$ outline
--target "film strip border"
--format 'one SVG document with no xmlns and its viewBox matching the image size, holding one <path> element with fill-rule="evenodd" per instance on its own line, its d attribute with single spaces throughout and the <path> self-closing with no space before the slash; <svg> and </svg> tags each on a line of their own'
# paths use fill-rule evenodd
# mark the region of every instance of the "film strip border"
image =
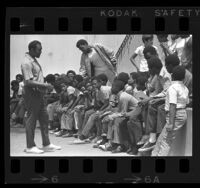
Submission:
<svg viewBox="0 0 200 188">
<path fill-rule="evenodd" d="M 66 183 L 85 182 L 108 183 L 118 182 L 137 183 L 193 182 L 198 182 L 198 163 L 200 155 L 196 152 L 199 145 L 195 143 L 193 139 L 193 157 L 148 158 L 134 158 L 130 157 L 120 158 L 109 158 L 105 157 L 101 158 L 95 157 L 75 158 L 44 158 L 40 157 L 36 158 L 31 158 L 9 157 L 9 152 L 6 153 L 6 181 L 9 183 L 31 183 Z M 195 15 L 195 9 L 197 13 L 199 8 L 187 8 L 187 10 L 192 10 L 190 17 L 186 14 L 172 16 L 172 10 L 180 14 L 180 10 L 186 10 L 186 8 L 113 8 L 30 8 L 13 8 L 7 8 L 6 17 L 6 26 L 7 42 L 10 34 L 101 34 L 127 34 L 131 33 L 135 34 L 152 33 L 188 33 L 198 35 L 200 30 L 199 25 L 200 20 L 199 17 L 200 13 Z M 200 40 L 197 36 L 194 42 L 194 46 L 198 45 Z M 200 59 L 199 53 L 194 53 L 194 59 Z M 197 132 L 194 126 L 193 138 Z M 160 15 L 156 14 L 156 10 L 160 10 Z M 6 143 L 9 143 L 9 137 L 7 137 Z M 5 132 L 9 134 L 9 128 Z M 122 14 L 120 17 L 118 14 Z"/>
<path fill-rule="evenodd" d="M 58 159 L 48 158 L 42 159 L 41 157 L 37 159 L 28 158 L 18 159 L 11 159 L 9 169 L 10 170 L 9 179 L 16 183 L 20 182 L 29 183 L 27 182 L 39 183 L 43 182 L 48 183 L 87 183 L 91 182 L 96 183 L 159 183 L 172 182 L 177 183 L 180 178 L 187 176 L 191 172 L 189 159 L 179 159 L 149 158 L 143 159 L 127 157 L 129 158 L 85 158 L 84 159 L 76 158 L 65 159 L 65 158 Z M 172 172 L 176 174 L 176 178 L 172 176 Z M 182 182 L 190 182 L 183 178 Z M 26 164 L 30 164 L 28 168 Z"/>
<path fill-rule="evenodd" d="M 48 8 L 48 12 L 46 8 L 27 8 L 7 8 L 7 31 L 12 34 L 29 33 L 38 33 L 43 34 L 58 33 L 56 34 L 71 33 L 81 34 L 88 33 L 102 33 L 100 34 L 109 33 L 140 33 L 147 30 L 149 33 L 162 32 L 170 33 L 183 32 L 188 32 L 195 29 L 200 15 L 200 8 L 182 8 L 184 9 L 168 8 L 165 9 L 161 8 L 89 8 Z"/>
</svg>

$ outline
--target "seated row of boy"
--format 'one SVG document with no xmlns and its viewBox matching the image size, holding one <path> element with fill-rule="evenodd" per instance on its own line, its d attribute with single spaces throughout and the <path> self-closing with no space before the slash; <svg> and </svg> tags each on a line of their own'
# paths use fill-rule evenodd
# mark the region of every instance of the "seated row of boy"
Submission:
<svg viewBox="0 0 200 188">
<path fill-rule="evenodd" d="M 76 84 L 72 87 L 68 85 L 64 87 L 63 92 L 67 92 L 66 96 L 70 102 L 64 105 L 59 104 L 56 112 L 61 112 L 62 114 L 60 118 L 62 131 L 56 135 L 63 135 L 70 136 L 74 133 L 78 132 L 78 140 L 75 140 L 74 143 L 81 143 L 91 136 L 93 135 L 97 136 L 95 141 L 101 140 L 93 147 L 99 147 L 105 150 L 111 150 L 114 152 L 120 152 L 128 148 L 129 148 L 128 152 L 134 154 L 137 152 L 137 148 L 134 143 L 137 143 L 139 146 L 143 146 L 138 151 L 146 151 L 153 148 L 155 146 L 157 134 L 161 132 L 165 124 L 165 111 L 164 109 L 166 92 L 171 83 L 171 75 L 173 68 L 180 64 L 178 57 L 172 54 L 165 59 L 166 69 L 162 64 L 158 57 L 156 52 L 153 47 L 148 47 L 143 50 L 148 63 L 150 76 L 146 84 L 147 88 L 146 92 L 144 92 L 146 88 L 144 84 L 146 79 L 142 77 L 135 79 L 137 74 L 133 73 L 125 80 L 123 75 L 121 80 L 119 74 L 112 87 L 106 86 L 107 80 L 106 75 L 100 75 L 92 79 L 92 87 L 88 81 L 89 87 L 85 88 L 83 81 L 79 75 L 74 77 L 75 83 L 78 82 L 82 84 Z M 190 73 L 186 70 L 184 82 L 191 94 L 191 83 L 192 77 Z M 126 92 L 136 96 L 129 99 L 131 101 L 122 98 L 122 102 L 120 99 L 121 94 Z M 141 98 L 135 95 L 137 94 L 134 79 L 137 80 L 137 87 L 143 91 Z M 115 100 L 110 102 L 109 106 L 109 98 L 113 98 Z M 131 116 L 129 112 L 132 108 L 134 108 Z M 119 101 L 118 107 L 114 104 Z M 142 119 L 145 123 L 141 126 Z M 121 110 L 120 101 L 123 105 Z M 127 84 L 129 78 L 129 85 L 127 88 Z M 129 102 L 133 106 L 128 106 Z M 91 90 L 93 86 L 95 90 Z M 126 104 L 124 108 L 124 100 Z M 127 125 L 127 129 L 123 128 Z M 106 113 L 110 115 L 105 116 Z M 131 90 L 129 86 L 133 88 Z M 149 96 L 147 98 L 145 94 Z M 129 94 L 127 98 L 131 96 Z M 90 109 L 87 109 L 88 105 Z"/>
</svg>

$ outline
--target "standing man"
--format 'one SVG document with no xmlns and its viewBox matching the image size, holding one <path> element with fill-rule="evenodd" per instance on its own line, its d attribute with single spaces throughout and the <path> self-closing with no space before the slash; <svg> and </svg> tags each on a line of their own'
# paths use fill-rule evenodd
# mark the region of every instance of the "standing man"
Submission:
<svg viewBox="0 0 200 188">
<path fill-rule="evenodd" d="M 44 79 L 41 67 L 36 58 L 40 57 L 42 51 L 42 47 L 40 42 L 35 40 L 29 43 L 28 48 L 29 52 L 26 53 L 24 61 L 21 65 L 21 69 L 24 79 L 24 102 L 27 110 L 26 131 L 26 135 L 27 147 L 24 152 L 39 154 L 45 151 L 52 151 L 57 150 L 62 148 L 51 144 L 49 140 L 48 129 L 48 116 L 47 111 L 44 104 L 44 95 L 46 89 L 52 89 L 53 86 L 50 84 L 44 83 Z M 34 141 L 35 129 L 37 120 L 39 120 L 41 130 L 42 140 L 43 145 L 42 149 L 38 149 Z"/>
<path fill-rule="evenodd" d="M 93 46 L 88 44 L 88 43 L 86 40 L 82 39 L 76 43 L 76 47 L 83 52 L 82 53 L 80 65 L 80 73 L 83 77 L 87 76 L 89 77 L 98 76 L 98 75 L 103 73 L 106 74 L 107 77 L 111 85 L 116 75 L 116 59 L 113 51 L 110 50 L 101 45 L 97 44 Z"/>
</svg>

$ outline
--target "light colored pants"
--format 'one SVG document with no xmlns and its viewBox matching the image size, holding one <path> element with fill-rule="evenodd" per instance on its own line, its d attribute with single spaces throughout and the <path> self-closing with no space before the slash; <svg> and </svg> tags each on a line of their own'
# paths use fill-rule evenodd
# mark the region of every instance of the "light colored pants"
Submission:
<svg viewBox="0 0 200 188">
<path fill-rule="evenodd" d="M 72 130 L 74 127 L 74 114 L 70 114 L 67 112 L 66 112 L 62 114 L 61 119 L 61 129 Z"/>
<path fill-rule="evenodd" d="M 168 156 L 174 140 L 176 137 L 177 132 L 185 125 L 187 118 L 187 114 L 185 109 L 181 109 L 176 111 L 175 123 L 174 124 L 173 130 L 169 132 L 169 131 L 166 130 L 166 127 L 169 123 L 169 113 L 167 114 L 166 119 L 166 124 L 163 129 L 156 143 L 156 145 L 152 152 L 152 156 Z"/>
<path fill-rule="evenodd" d="M 49 116 L 49 120 L 52 121 L 54 120 L 54 114 L 56 111 L 57 106 L 59 105 L 58 101 L 55 102 L 47 105 L 47 111 Z"/>
</svg>

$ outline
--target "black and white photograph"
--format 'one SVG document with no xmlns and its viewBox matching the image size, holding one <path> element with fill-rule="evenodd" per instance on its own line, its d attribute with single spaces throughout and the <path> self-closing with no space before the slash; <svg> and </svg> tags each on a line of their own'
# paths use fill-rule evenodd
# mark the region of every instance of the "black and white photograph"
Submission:
<svg viewBox="0 0 200 188">
<path fill-rule="evenodd" d="M 165 156 L 192 156 L 192 54 L 192 35 L 168 34 L 137 34 L 131 35 L 127 34 L 98 34 L 94 35 L 58 34 L 10 34 L 10 41 L 10 156 L 35 157 L 51 156 L 82 157 L 88 156 L 95 157 L 138 157 L 143 156 L 148 157 Z"/>
</svg>

